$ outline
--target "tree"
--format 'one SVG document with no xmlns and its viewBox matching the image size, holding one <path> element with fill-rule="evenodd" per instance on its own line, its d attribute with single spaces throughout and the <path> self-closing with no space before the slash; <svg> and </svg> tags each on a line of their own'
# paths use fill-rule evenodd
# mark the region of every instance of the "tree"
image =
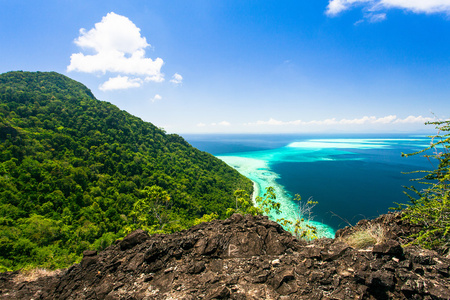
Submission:
<svg viewBox="0 0 450 300">
<path fill-rule="evenodd" d="M 226 216 L 229 217 L 234 213 L 247 214 L 255 215 L 262 214 L 262 212 L 259 208 L 254 206 L 252 202 L 252 200 L 249 195 L 245 190 L 239 189 L 234 192 L 235 202 L 235 208 L 228 208 L 226 212 Z"/>
<path fill-rule="evenodd" d="M 153 232 L 168 233 L 185 229 L 193 225 L 196 218 L 214 213 L 224 219 L 227 208 L 235 206 L 234 190 L 237 185 L 250 194 L 252 190 L 252 182 L 212 155 L 194 148 L 179 136 L 166 133 L 149 122 L 145 122 L 107 102 L 96 100 L 87 87 L 65 76 L 52 72 L 10 72 L 0 75 L 0 251 L 0 264 L 11 270 L 17 270 L 28 265 L 43 266 L 42 262 L 48 261 L 57 262 L 59 267 L 65 267 L 81 258 L 82 250 L 95 248 L 100 249 L 139 226 Z M 59 224 L 60 230 L 48 235 L 36 230 L 49 224 Z M 15 236 L 23 236 L 23 249 L 34 247 L 32 253 L 40 253 L 31 257 L 18 245 L 19 241 Z M 18 230 L 18 235 L 10 234 L 14 228 Z M 163 194 L 163 198 L 153 197 L 158 193 Z M 43 239 L 37 240 L 33 237 L 43 235 Z"/>
<path fill-rule="evenodd" d="M 450 245 L 450 204 L 449 200 L 450 194 L 450 155 L 449 151 L 450 145 L 450 120 L 427 123 L 436 126 L 438 132 L 435 136 L 431 136 L 431 141 L 430 146 L 420 151 L 410 154 L 401 154 L 405 157 L 422 154 L 426 158 L 433 164 L 434 161 L 438 164 L 432 171 L 423 170 L 414 172 L 424 174 L 424 176 L 415 180 L 426 186 L 426 188 L 419 190 L 413 186 L 406 188 L 416 196 L 412 196 L 405 192 L 410 200 L 411 204 L 400 204 L 398 208 L 404 208 L 403 213 L 403 218 L 414 224 L 423 226 L 419 233 L 409 236 L 414 240 L 409 244 L 418 244 L 426 248 L 435 249 L 442 253 L 448 252 Z"/>
<path fill-rule="evenodd" d="M 167 211 L 171 204 L 171 199 L 169 194 L 162 188 L 158 186 L 154 185 L 150 187 L 146 186 L 142 192 L 146 195 L 146 197 L 138 200 L 134 203 L 132 211 L 130 215 L 133 217 L 134 221 L 138 228 L 142 228 L 148 231 L 162 230 L 164 226 L 168 221 L 168 216 Z M 155 229 L 155 225 L 157 225 Z"/>
</svg>

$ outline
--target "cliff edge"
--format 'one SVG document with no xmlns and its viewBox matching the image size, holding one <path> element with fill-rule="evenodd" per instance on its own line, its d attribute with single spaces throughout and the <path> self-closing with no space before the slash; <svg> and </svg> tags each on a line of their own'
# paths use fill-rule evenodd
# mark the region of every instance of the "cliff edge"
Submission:
<svg viewBox="0 0 450 300">
<path fill-rule="evenodd" d="M 229 219 L 200 224 L 184 231 L 168 235 L 149 235 L 141 230 L 135 231 L 101 252 L 85 251 L 83 261 L 50 276 L 27 279 L 17 272 L 0 273 L 0 299 L 450 299 L 449 258 L 432 251 L 414 247 L 404 247 L 400 246 L 406 230 L 414 230 L 396 214 L 388 214 L 371 221 L 362 221 L 355 227 L 338 230 L 336 239 L 323 239 L 308 243 L 296 239 L 279 225 L 266 217 L 235 214 Z M 350 247 L 344 238 L 359 228 L 367 228 L 368 223 L 377 224 L 386 229 L 383 242 L 361 249 Z"/>
</svg>

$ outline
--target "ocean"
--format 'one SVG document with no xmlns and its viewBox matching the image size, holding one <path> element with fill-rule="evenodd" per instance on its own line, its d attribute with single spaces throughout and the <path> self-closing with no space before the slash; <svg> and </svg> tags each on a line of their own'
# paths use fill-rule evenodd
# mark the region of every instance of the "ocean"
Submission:
<svg viewBox="0 0 450 300">
<path fill-rule="evenodd" d="M 409 180 L 420 177 L 420 174 L 406 174 L 418 170 L 429 170 L 434 168 L 431 162 L 420 155 L 403 158 L 402 153 L 413 153 L 429 146 L 430 138 L 418 135 L 337 135 L 330 136 L 320 135 L 268 135 L 242 134 L 194 135 L 183 135 L 192 146 L 216 156 L 255 182 L 256 192 L 259 196 L 263 195 L 266 187 L 273 186 L 278 200 L 281 204 L 282 215 L 270 214 L 271 219 L 283 218 L 294 221 L 297 217 L 298 205 L 293 199 L 296 194 L 300 195 L 303 201 L 310 199 L 319 203 L 313 208 L 314 221 L 311 223 L 318 228 L 320 236 L 333 237 L 337 229 L 356 224 L 361 219 L 376 217 L 387 212 L 398 203 L 408 203 L 410 199 L 403 193 L 407 190 L 403 186 L 419 185 Z"/>
</svg>

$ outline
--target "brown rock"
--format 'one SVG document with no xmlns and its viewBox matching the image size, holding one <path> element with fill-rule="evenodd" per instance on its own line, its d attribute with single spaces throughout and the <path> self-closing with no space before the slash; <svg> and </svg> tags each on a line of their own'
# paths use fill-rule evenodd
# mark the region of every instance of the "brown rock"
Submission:
<svg viewBox="0 0 450 300">
<path fill-rule="evenodd" d="M 228 299 L 230 295 L 231 294 L 229 289 L 228 288 L 224 286 L 221 286 L 217 288 L 206 298 L 209 299 Z"/>
<path fill-rule="evenodd" d="M 309 245 L 303 249 L 301 253 L 302 255 L 303 256 L 307 258 L 320 258 L 322 249 L 319 247 L 313 245 Z"/>
<path fill-rule="evenodd" d="M 205 262 L 201 261 L 196 261 L 189 267 L 188 272 L 191 274 L 198 274 L 204 271 L 205 269 Z"/>
<path fill-rule="evenodd" d="M 398 241 L 392 240 L 388 240 L 384 242 L 379 244 L 374 245 L 373 248 L 372 252 L 375 254 L 382 255 L 390 255 L 400 257 L 403 253 L 403 249 Z"/>
<path fill-rule="evenodd" d="M 335 260 L 344 255 L 345 251 L 350 248 L 346 243 L 341 242 L 337 242 L 332 244 L 326 252 L 322 252 L 321 255 L 323 260 Z M 316 253 L 313 255 L 318 255 L 321 253 Z"/>
<path fill-rule="evenodd" d="M 450 290 L 449 286 L 435 285 L 431 284 L 431 286 L 428 290 L 429 294 L 434 298 L 432 299 L 439 299 L 446 300 L 450 299 Z"/>
<path fill-rule="evenodd" d="M 93 256 L 88 256 L 83 258 L 80 264 L 81 264 L 82 268 L 86 268 L 90 266 L 91 265 L 96 264 L 98 260 L 98 258 Z"/>
<path fill-rule="evenodd" d="M 449 272 L 450 259 L 435 252 L 414 247 L 399 248 L 401 235 L 407 227 L 407 223 L 398 223 L 398 218 L 392 215 L 362 222 L 362 227 L 375 222 L 387 228 L 392 239 L 375 247 L 372 251 L 360 251 L 349 247 L 339 240 L 323 239 L 307 243 L 297 240 L 277 224 L 264 217 L 235 215 L 229 219 L 200 224 L 188 230 L 168 235 L 160 234 L 149 236 L 144 231 L 137 231 L 99 253 L 85 252 L 82 261 L 55 275 L 34 279 L 21 279 L 19 272 L 0 273 L 0 299 L 199 299 L 407 299 L 446 299 L 450 285 Z M 349 228 L 340 232 L 344 236 L 359 228 Z"/>
<path fill-rule="evenodd" d="M 295 275 L 294 270 L 293 268 L 286 268 L 277 273 L 272 280 L 272 286 L 276 289 L 282 285 L 282 283 L 288 282 L 295 279 Z"/>
<path fill-rule="evenodd" d="M 128 235 L 120 242 L 119 243 L 120 249 L 123 251 L 134 247 L 135 246 L 144 242 L 149 238 L 149 236 L 146 232 L 141 229 L 139 229 L 134 231 Z"/>
<path fill-rule="evenodd" d="M 97 251 L 95 250 L 87 250 L 83 251 L 83 257 L 94 256 L 98 255 L 97 254 Z"/>
<path fill-rule="evenodd" d="M 382 270 L 378 270 L 380 271 L 373 272 L 368 279 L 367 282 L 368 285 L 376 287 L 385 287 L 390 288 L 394 286 L 394 276 L 395 275 L 390 272 Z"/>
</svg>

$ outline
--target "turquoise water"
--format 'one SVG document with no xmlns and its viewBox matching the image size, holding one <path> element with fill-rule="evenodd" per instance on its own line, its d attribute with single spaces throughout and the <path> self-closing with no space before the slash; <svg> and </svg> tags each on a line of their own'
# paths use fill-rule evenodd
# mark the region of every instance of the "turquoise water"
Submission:
<svg viewBox="0 0 450 300">
<path fill-rule="evenodd" d="M 268 159 L 277 155 L 267 156 L 267 153 L 262 154 L 264 159 L 257 158 L 259 153 L 255 153 L 255 157 L 237 156 L 232 154 L 223 156 L 216 156 L 220 159 L 224 161 L 229 165 L 254 182 L 254 196 L 259 196 L 263 197 L 267 187 L 273 187 L 277 198 L 276 200 L 280 203 L 280 214 L 271 213 L 269 216 L 273 221 L 282 218 L 293 222 L 297 219 L 299 214 L 297 204 L 293 200 L 293 196 L 276 180 L 280 179 L 280 175 L 274 172 L 270 167 L 271 163 Z M 329 237 L 334 237 L 334 229 L 326 224 L 312 220 L 309 223 L 317 228 L 320 233 L 320 236 Z M 245 155 L 250 156 L 247 152 Z"/>
<path fill-rule="evenodd" d="M 415 176 L 402 173 L 431 167 L 428 161 L 420 157 L 402 158 L 401 152 L 411 153 L 429 146 L 429 139 L 422 137 L 372 137 L 368 138 L 354 137 L 311 138 L 294 136 L 249 135 L 243 136 L 226 135 L 222 136 L 187 137 L 188 141 L 201 150 L 214 149 L 215 155 L 252 180 L 255 184 L 255 195 L 263 196 L 266 187 L 273 186 L 278 200 L 281 204 L 282 215 L 270 215 L 271 219 L 283 218 L 293 221 L 298 217 L 298 205 L 293 200 L 295 194 L 300 194 L 303 200 L 312 199 L 319 202 L 313 211 L 315 217 L 311 224 L 317 227 L 321 236 L 333 237 L 336 229 L 352 224 L 363 218 L 375 217 L 388 211 L 388 208 L 394 206 L 394 202 L 404 203 L 409 200 L 403 193 L 405 185 L 411 185 L 409 180 Z"/>
</svg>

